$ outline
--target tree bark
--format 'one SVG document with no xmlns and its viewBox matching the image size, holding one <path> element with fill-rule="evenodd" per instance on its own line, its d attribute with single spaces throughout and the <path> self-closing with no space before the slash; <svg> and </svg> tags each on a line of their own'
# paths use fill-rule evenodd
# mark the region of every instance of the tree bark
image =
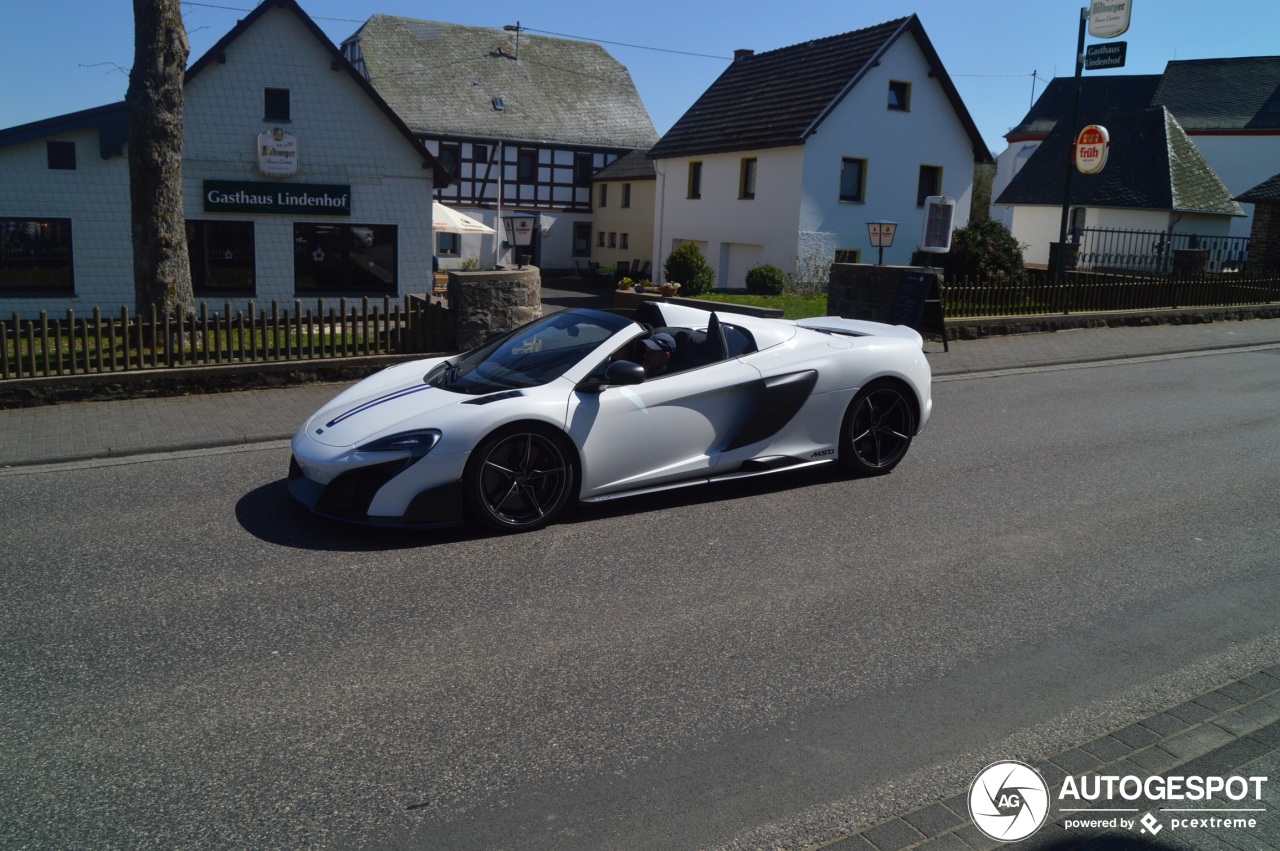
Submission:
<svg viewBox="0 0 1280 851">
<path fill-rule="evenodd" d="M 128 156 L 130 176 L 136 309 L 141 314 L 155 305 L 158 312 L 184 314 L 195 311 L 186 235 L 182 177 L 184 82 L 189 46 L 178 0 L 134 0 L 135 54 L 126 100 L 129 124 Z"/>
</svg>

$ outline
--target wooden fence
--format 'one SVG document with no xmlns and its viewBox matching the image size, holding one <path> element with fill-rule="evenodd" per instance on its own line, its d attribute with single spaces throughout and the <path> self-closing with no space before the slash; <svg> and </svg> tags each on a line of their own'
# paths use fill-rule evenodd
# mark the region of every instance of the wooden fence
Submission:
<svg viewBox="0 0 1280 851">
<path fill-rule="evenodd" d="M 965 318 L 1042 315 L 1108 311 L 1133 311 L 1196 307 L 1225 307 L 1270 304 L 1280 301 L 1280 277 L 1273 275 L 1222 274 L 1181 278 L 1160 276 L 1140 277 L 1079 273 L 1072 273 L 1059 280 L 1044 272 L 1031 271 L 1021 283 L 997 283 L 959 279 L 948 281 L 942 288 L 945 315 L 949 318 Z"/>
<path fill-rule="evenodd" d="M 313 308 L 295 300 L 292 311 L 273 301 L 268 309 L 258 310 L 252 302 L 246 311 L 233 311 L 229 302 L 222 313 L 211 313 L 203 303 L 197 312 L 186 316 L 132 315 L 124 306 L 116 316 L 105 316 L 96 307 L 90 316 L 78 317 L 69 309 L 64 317 L 50 318 L 43 310 L 37 320 L 21 320 L 17 313 L 8 321 L 0 320 L 0 380 L 258 362 L 302 361 L 382 354 L 417 353 L 452 350 L 453 332 L 447 308 L 416 296 L 406 296 L 403 304 L 384 298 L 380 304 L 365 298 L 353 303 L 344 298 L 334 303 L 320 299 Z"/>
</svg>

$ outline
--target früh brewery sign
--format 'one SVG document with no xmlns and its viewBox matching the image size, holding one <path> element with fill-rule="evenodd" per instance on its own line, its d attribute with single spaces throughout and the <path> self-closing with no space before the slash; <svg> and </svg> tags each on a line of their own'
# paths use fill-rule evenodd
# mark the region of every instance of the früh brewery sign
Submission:
<svg viewBox="0 0 1280 851">
<path fill-rule="evenodd" d="M 1075 147 L 1075 160 L 1077 169 L 1084 174 L 1096 174 L 1103 170 L 1106 163 L 1110 141 L 1108 132 L 1105 127 L 1098 125 L 1088 125 L 1082 130 L 1077 139 Z"/>
<path fill-rule="evenodd" d="M 274 183 L 249 181 L 222 181 L 206 180 L 203 185 L 203 208 L 205 212 L 298 214 L 344 216 L 351 216 L 351 185 Z"/>
</svg>

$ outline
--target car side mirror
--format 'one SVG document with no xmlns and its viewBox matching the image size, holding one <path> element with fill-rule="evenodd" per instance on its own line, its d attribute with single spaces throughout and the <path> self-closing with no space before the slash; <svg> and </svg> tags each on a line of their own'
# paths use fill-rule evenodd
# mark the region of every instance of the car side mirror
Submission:
<svg viewBox="0 0 1280 851">
<path fill-rule="evenodd" d="M 605 373 L 607 383 L 615 385 L 633 385 L 642 383 L 646 378 L 646 372 L 643 366 L 630 361 L 620 360 L 610 364 Z"/>
<path fill-rule="evenodd" d="M 621 360 L 610 364 L 605 371 L 603 379 L 591 380 L 579 385 L 579 391 L 590 393 L 600 393 L 609 386 L 618 385 L 633 385 L 641 383 L 646 379 L 646 373 L 643 366 L 629 361 Z"/>
</svg>

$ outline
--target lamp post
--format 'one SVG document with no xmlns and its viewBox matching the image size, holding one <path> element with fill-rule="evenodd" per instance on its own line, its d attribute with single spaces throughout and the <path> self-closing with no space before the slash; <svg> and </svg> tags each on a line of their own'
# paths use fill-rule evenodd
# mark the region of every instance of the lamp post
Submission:
<svg viewBox="0 0 1280 851">
<path fill-rule="evenodd" d="M 508 243 L 516 248 L 517 261 L 520 268 L 524 267 L 527 254 L 520 251 L 521 248 L 528 248 L 532 242 L 533 233 L 537 217 L 525 214 L 513 214 L 502 217 Z"/>
<path fill-rule="evenodd" d="M 514 25 L 504 25 L 503 30 L 509 32 L 515 32 L 516 34 L 515 60 L 519 61 L 520 36 L 521 28 L 519 21 Z"/>
<path fill-rule="evenodd" d="M 888 221 L 866 222 L 871 246 L 879 249 L 879 256 L 877 265 L 883 265 L 883 253 L 885 247 L 892 247 L 893 242 L 896 231 L 897 223 Z"/>
</svg>

